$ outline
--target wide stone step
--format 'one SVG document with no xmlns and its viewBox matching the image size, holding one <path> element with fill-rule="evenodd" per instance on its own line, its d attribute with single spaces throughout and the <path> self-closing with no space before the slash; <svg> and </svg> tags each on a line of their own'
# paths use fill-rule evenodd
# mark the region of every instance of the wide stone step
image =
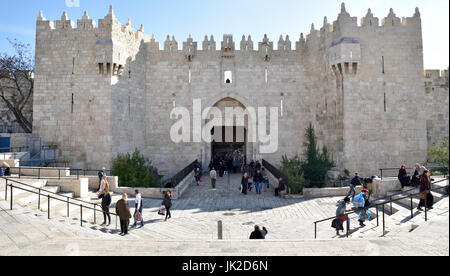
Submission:
<svg viewBox="0 0 450 276">
<path fill-rule="evenodd" d="M 31 179 L 33 180 L 29 180 L 17 181 L 21 183 L 17 183 L 12 181 L 8 181 L 8 185 L 11 184 L 15 187 L 13 191 L 13 196 L 16 197 L 20 196 L 24 194 L 29 194 L 30 192 L 28 191 L 39 191 L 36 189 L 42 188 L 47 185 L 47 181 L 45 180 L 35 180 Z M 0 193 L 4 194 L 5 190 L 6 181 L 2 181 L 0 184 Z M 8 197 L 10 193 L 10 187 L 8 187 Z"/>
<path fill-rule="evenodd" d="M 23 194 L 18 196 L 17 198 L 14 194 L 14 203 L 16 203 L 20 205 L 21 206 L 25 206 L 36 203 L 36 207 L 39 200 L 39 195 L 31 192 L 27 192 L 27 194 Z M 41 188 L 41 196 L 40 194 L 41 205 L 42 207 L 43 202 L 46 202 L 46 197 L 49 195 L 54 197 L 54 193 L 58 193 L 60 191 L 60 187 L 58 186 L 46 186 Z M 38 192 L 38 189 L 33 191 Z"/>
<path fill-rule="evenodd" d="M 50 208 L 51 212 L 52 212 L 60 206 L 66 206 L 67 197 L 68 198 L 73 198 L 75 193 L 71 192 L 67 192 L 65 193 L 59 192 L 58 195 L 49 195 L 51 196 L 50 201 Z M 41 202 L 41 206 L 40 210 L 43 212 L 47 212 L 48 208 L 48 199 L 49 198 L 45 197 L 44 198 Z"/>
</svg>

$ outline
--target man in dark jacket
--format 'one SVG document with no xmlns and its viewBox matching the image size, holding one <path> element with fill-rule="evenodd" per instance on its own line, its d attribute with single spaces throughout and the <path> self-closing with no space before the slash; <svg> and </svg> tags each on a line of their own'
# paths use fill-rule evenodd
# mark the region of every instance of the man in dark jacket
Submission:
<svg viewBox="0 0 450 276">
<path fill-rule="evenodd" d="M 350 189 L 349 193 L 347 195 L 348 198 L 352 197 L 352 201 L 355 198 L 356 192 L 355 188 L 361 185 L 361 182 L 358 173 L 355 173 L 355 177 L 351 180 Z"/>
<path fill-rule="evenodd" d="M 116 214 L 119 216 L 121 229 L 121 235 L 123 236 L 128 234 L 128 231 L 129 221 L 132 216 L 131 217 L 130 207 L 127 201 L 127 194 L 122 194 L 122 199 L 117 202 L 116 205 Z"/>
<path fill-rule="evenodd" d="M 265 239 L 265 237 L 268 233 L 267 229 L 264 226 L 262 231 L 258 225 L 257 226 L 256 224 L 255 229 L 252 233 L 251 232 L 250 239 Z"/>
</svg>

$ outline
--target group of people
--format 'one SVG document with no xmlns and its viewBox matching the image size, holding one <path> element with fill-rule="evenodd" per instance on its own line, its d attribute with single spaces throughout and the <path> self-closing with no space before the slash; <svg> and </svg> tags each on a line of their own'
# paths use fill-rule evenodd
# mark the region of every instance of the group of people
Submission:
<svg viewBox="0 0 450 276">
<path fill-rule="evenodd" d="M 347 213 L 347 205 L 353 203 L 353 208 L 349 211 L 354 211 L 358 216 L 358 220 L 361 227 L 365 227 L 364 222 L 371 217 L 370 208 L 371 204 L 369 200 L 370 195 L 368 189 L 364 188 L 360 194 L 356 195 L 356 187 L 362 185 L 361 180 L 357 172 L 351 182 L 349 192 L 345 198 L 337 203 L 336 218 L 333 222 L 333 227 L 336 228 L 336 233 L 339 237 L 341 231 L 345 230 L 342 223 L 347 222 L 347 227 L 350 232 L 350 220 Z M 403 189 L 406 186 L 410 186 L 419 187 L 419 194 L 420 202 L 416 210 L 423 211 L 422 207 L 427 207 L 429 209 L 433 209 L 434 198 L 431 192 L 432 188 L 432 181 L 430 171 L 426 169 L 426 167 L 416 164 L 415 172 L 412 177 L 409 177 L 407 172 L 406 165 L 402 165 L 398 177 Z"/>
<path fill-rule="evenodd" d="M 419 205 L 417 209 L 422 212 L 422 208 L 426 205 L 428 209 L 433 209 L 434 198 L 431 192 L 432 188 L 431 181 L 432 183 L 431 175 L 430 171 L 426 167 L 419 164 L 415 164 L 415 170 L 413 176 L 409 175 L 407 170 L 406 165 L 402 165 L 399 171 L 398 178 L 401 184 L 402 189 L 408 186 L 419 187 L 419 193 L 420 201 Z"/>
<path fill-rule="evenodd" d="M 409 175 L 407 170 L 406 165 L 402 165 L 400 169 L 398 174 L 398 178 L 401 184 L 402 189 L 405 187 L 409 186 L 413 186 L 415 187 L 419 186 L 420 182 L 420 168 L 423 167 L 419 164 L 416 164 L 414 173 L 412 177 Z"/>
<path fill-rule="evenodd" d="M 138 223 L 140 223 L 141 228 L 144 227 L 143 210 L 143 200 L 142 195 L 136 188 L 135 193 L 135 208 L 133 216 L 131 215 L 130 206 L 128 202 L 128 196 L 126 193 L 122 194 L 122 198 L 116 203 L 115 211 L 119 218 L 121 231 L 120 235 L 124 236 L 128 234 L 129 224 L 131 218 L 134 218 L 134 223 L 132 227 L 136 228 Z M 106 174 L 106 169 L 104 168 L 98 173 L 99 179 L 98 194 L 98 198 L 101 199 L 101 206 L 104 219 L 102 225 L 108 226 L 111 224 L 110 207 L 112 201 Z M 165 221 L 171 218 L 172 194 L 170 190 L 169 190 L 164 193 L 163 201 L 161 205 L 164 209 Z"/>
<path fill-rule="evenodd" d="M 218 172 L 219 177 L 222 177 L 227 174 L 232 172 L 233 173 L 238 173 L 239 167 L 240 169 L 244 163 L 245 165 L 245 158 L 243 154 L 238 150 L 235 151 L 231 153 L 221 155 L 221 156 L 217 155 L 213 157 L 209 165 L 210 172 L 213 168 Z"/>
<path fill-rule="evenodd" d="M 244 159 L 238 159 L 239 160 L 244 160 L 240 167 L 240 171 L 242 175 L 240 186 L 240 190 L 242 194 L 247 195 L 254 187 L 256 194 L 261 195 L 262 193 L 262 189 L 264 185 L 269 189 L 270 187 L 270 183 L 265 168 L 263 168 L 261 162 L 252 160 L 248 165 Z M 210 163 L 210 172 L 211 186 L 215 190 L 218 177 L 223 177 L 224 173 L 223 174 L 224 167 L 220 167 L 219 173 L 214 165 L 215 161 Z M 275 190 L 275 196 L 279 196 L 281 192 L 286 190 L 286 186 L 283 178 L 279 178 L 279 186 Z M 199 185 L 201 178 L 201 173 L 199 169 L 194 167 L 195 171 L 195 182 Z M 221 166 L 222 161 L 218 161 L 219 166 Z"/>
<path fill-rule="evenodd" d="M 348 231 L 351 232 L 350 225 L 350 219 L 347 213 L 347 205 L 353 203 L 353 208 L 349 211 L 354 211 L 358 216 L 358 222 L 362 228 L 366 226 L 365 223 L 366 220 L 371 218 L 371 213 L 369 209 L 371 204 L 369 200 L 370 195 L 368 189 L 363 189 L 360 194 L 354 196 L 353 200 L 348 196 L 341 200 L 337 203 L 336 218 L 333 222 L 332 226 L 336 229 L 336 235 L 340 237 L 340 231 L 344 231 L 343 225 L 346 221 Z"/>
</svg>

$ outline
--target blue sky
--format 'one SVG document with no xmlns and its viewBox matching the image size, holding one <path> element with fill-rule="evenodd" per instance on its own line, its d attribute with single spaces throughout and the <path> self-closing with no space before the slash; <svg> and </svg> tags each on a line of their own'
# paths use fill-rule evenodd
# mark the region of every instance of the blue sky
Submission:
<svg viewBox="0 0 450 276">
<path fill-rule="evenodd" d="M 6 38 L 16 38 L 34 46 L 35 23 L 39 10 L 43 10 L 45 17 L 50 20 L 60 19 L 62 12 L 67 11 L 70 19 L 74 21 L 82 16 L 84 9 L 88 11 L 90 17 L 96 20 L 106 15 L 110 4 L 114 4 L 115 14 L 124 25 L 130 16 L 134 28 L 138 29 L 140 24 L 144 24 L 146 34 L 154 33 L 158 41 L 163 42 L 167 34 L 174 35 L 179 42 L 185 41 L 189 34 L 193 35 L 194 39 L 201 42 L 205 34 L 213 34 L 218 42 L 224 33 L 231 33 L 239 43 L 242 34 L 251 34 L 254 42 L 260 41 L 266 32 L 271 40 L 278 41 L 280 34 L 289 35 L 292 41 L 298 40 L 300 32 L 309 33 L 312 22 L 318 27 L 323 26 L 323 17 L 327 16 L 330 22 L 335 21 L 340 10 L 341 0 L 318 0 L 314 1 L 294 0 L 128 0 L 14 0 L 0 0 L 2 3 L 0 13 L 0 52 L 12 52 Z M 388 14 L 389 8 L 393 8 L 398 17 L 409 17 L 414 13 L 415 7 L 419 7 L 422 15 L 423 27 L 425 69 L 446 69 L 449 64 L 449 0 L 346 0 L 347 12 L 359 19 L 367 14 L 367 9 L 371 8 L 375 16 L 381 19 Z M 79 1 L 79 7 L 69 7 L 71 3 L 75 3 Z"/>
</svg>

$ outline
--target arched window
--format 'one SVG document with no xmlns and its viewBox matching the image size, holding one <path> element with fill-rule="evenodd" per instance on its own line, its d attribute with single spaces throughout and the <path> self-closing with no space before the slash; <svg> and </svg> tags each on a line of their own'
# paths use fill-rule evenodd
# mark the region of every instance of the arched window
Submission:
<svg viewBox="0 0 450 276">
<path fill-rule="evenodd" d="M 224 82 L 227 84 L 231 84 L 233 83 L 233 79 L 231 78 L 233 78 L 232 71 L 225 71 L 224 74 Z"/>
</svg>

